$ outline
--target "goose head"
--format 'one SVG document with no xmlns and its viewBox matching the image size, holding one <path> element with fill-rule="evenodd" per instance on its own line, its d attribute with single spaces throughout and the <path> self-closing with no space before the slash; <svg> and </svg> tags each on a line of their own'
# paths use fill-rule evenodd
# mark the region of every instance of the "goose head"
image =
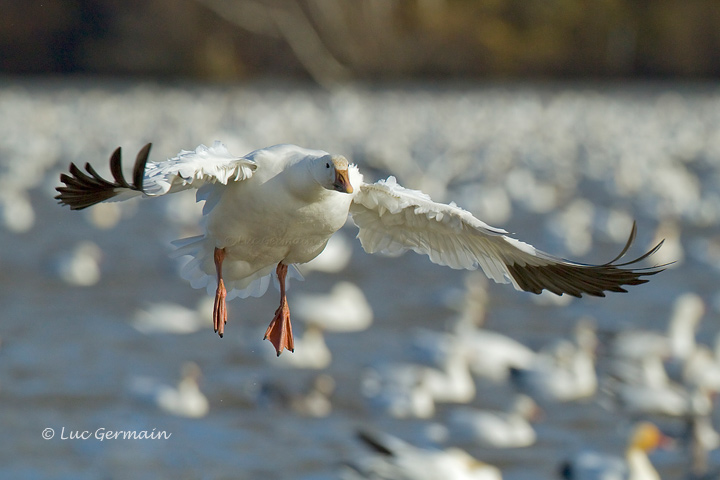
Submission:
<svg viewBox="0 0 720 480">
<path fill-rule="evenodd" d="M 350 166 L 348 161 L 343 155 L 325 155 L 325 156 L 314 158 L 311 164 L 310 170 L 313 177 L 323 188 L 343 193 L 353 193 L 354 189 L 351 183 L 349 170 Z"/>
</svg>

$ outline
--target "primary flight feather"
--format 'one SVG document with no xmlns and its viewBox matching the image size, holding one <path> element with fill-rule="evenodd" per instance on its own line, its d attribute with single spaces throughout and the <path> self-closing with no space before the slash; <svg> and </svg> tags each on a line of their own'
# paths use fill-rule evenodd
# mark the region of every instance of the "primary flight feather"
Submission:
<svg viewBox="0 0 720 480">
<path fill-rule="evenodd" d="M 426 194 L 400 186 L 394 177 L 371 184 L 365 183 L 357 167 L 342 156 L 286 144 L 260 149 L 241 157 L 232 156 L 222 143 L 216 142 L 210 147 L 201 145 L 193 151 L 181 151 L 177 156 L 162 162 L 148 162 L 150 143 L 137 154 L 131 184 L 123 177 L 120 147 L 110 157 L 110 168 L 114 181 L 105 180 L 87 163 L 84 172 L 73 164 L 59 179 L 65 185 L 57 188 L 59 202 L 73 209 L 82 209 L 104 201 L 122 200 L 136 196 L 153 197 L 192 188 L 197 188 L 197 201 L 204 201 L 204 235 L 176 241 L 177 254 L 194 257 L 181 272 L 194 288 L 206 288 L 215 294 L 213 314 L 214 330 L 222 337 L 227 319 L 226 301 L 236 296 L 259 296 L 265 293 L 274 270 L 280 286 L 281 302 L 264 336 L 273 343 L 278 355 L 285 349 L 295 350 L 285 289 L 287 273 L 294 271 L 294 265 L 308 262 L 321 253 L 331 236 L 344 225 L 349 213 L 359 229 L 358 237 L 367 252 L 395 255 L 411 250 L 428 256 L 432 262 L 458 269 L 474 269 L 480 267 L 487 276 L 500 283 L 511 282 L 516 289 L 539 293 L 545 289 L 557 294 L 604 296 L 606 291 L 625 292 L 624 286 L 645 283 L 645 277 L 661 272 L 663 266 L 639 268 L 632 266 L 659 250 L 662 242 L 635 260 L 617 264 L 630 247 L 637 233 L 634 225 L 625 248 L 614 260 L 599 266 L 569 261 L 549 254 L 508 236 L 505 230 L 491 227 L 456 205 L 436 203 Z"/>
</svg>

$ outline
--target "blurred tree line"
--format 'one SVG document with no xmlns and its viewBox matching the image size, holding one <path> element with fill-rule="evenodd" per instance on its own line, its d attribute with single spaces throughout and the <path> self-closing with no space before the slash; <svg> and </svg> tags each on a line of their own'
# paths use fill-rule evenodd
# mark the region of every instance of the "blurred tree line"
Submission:
<svg viewBox="0 0 720 480">
<path fill-rule="evenodd" d="M 720 0 L 127 0 L 0 0 L 0 72 L 25 74 L 70 73 L 234 80 L 261 76 L 310 77 L 325 84 L 351 79 L 460 78 L 706 78 L 720 75 Z"/>
</svg>

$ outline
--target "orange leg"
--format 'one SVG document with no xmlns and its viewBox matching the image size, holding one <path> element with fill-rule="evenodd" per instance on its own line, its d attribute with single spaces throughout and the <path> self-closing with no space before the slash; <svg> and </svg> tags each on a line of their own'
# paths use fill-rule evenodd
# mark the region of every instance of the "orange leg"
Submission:
<svg viewBox="0 0 720 480">
<path fill-rule="evenodd" d="M 294 343 L 290 319 L 290 315 L 285 290 L 285 283 L 288 267 L 284 263 L 279 263 L 276 270 L 280 286 L 281 299 L 279 308 L 276 311 L 273 319 L 265 333 L 264 339 L 269 339 L 275 348 L 278 356 L 282 353 L 283 349 L 287 349 L 294 353 Z"/>
<path fill-rule="evenodd" d="M 222 276 L 222 264 L 225 257 L 225 249 L 220 249 L 216 247 L 214 251 L 214 258 L 217 274 L 218 284 L 214 303 L 213 314 L 214 331 L 222 338 L 224 333 L 224 326 L 227 321 L 227 316 L 226 297 L 227 293 Z"/>
</svg>

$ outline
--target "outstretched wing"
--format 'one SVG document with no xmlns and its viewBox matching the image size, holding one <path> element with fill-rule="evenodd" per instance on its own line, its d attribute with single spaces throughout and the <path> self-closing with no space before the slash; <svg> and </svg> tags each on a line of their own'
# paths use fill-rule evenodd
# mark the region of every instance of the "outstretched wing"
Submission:
<svg viewBox="0 0 720 480">
<path fill-rule="evenodd" d="M 649 281 L 641 277 L 652 275 L 662 271 L 664 266 L 637 268 L 630 267 L 651 255 L 661 247 L 662 241 L 648 252 L 636 259 L 625 263 L 616 263 L 628 250 L 635 238 L 637 228 L 634 224 L 626 246 L 615 259 L 603 265 L 590 265 L 569 261 L 541 251 L 528 244 L 509 237 L 506 231 L 489 226 L 454 204 L 447 205 L 434 202 L 425 193 L 404 188 L 397 184 L 394 176 L 373 184 L 363 184 L 354 199 L 350 209 L 353 220 L 359 228 L 358 238 L 367 252 L 397 255 L 409 250 L 428 255 L 432 262 L 458 269 L 474 269 L 479 266 L 487 276 L 499 283 L 511 282 L 516 288 L 538 294 L 544 289 L 559 295 L 565 293 L 578 297 L 584 294 L 603 296 L 605 291 L 626 292 L 622 285 L 636 285 Z"/>
<path fill-rule="evenodd" d="M 73 210 L 85 208 L 104 201 L 117 201 L 140 195 L 155 196 L 172 193 L 189 188 L 199 188 L 206 183 L 215 183 L 226 184 L 231 181 L 238 181 L 250 178 L 257 167 L 255 162 L 247 158 L 231 156 L 224 144 L 216 141 L 211 148 L 201 144 L 193 151 L 182 150 L 177 156 L 162 162 L 148 162 L 148 156 L 151 144 L 145 145 L 138 154 L 133 170 L 132 184 L 126 181 L 122 172 L 121 157 L 121 149 L 117 147 L 110 159 L 110 168 L 114 181 L 110 181 L 101 177 L 88 162 L 85 166 L 86 173 L 71 162 L 68 174 L 61 174 L 60 179 L 65 185 L 55 189 L 60 193 L 55 197 L 62 204 L 69 205 Z"/>
</svg>

